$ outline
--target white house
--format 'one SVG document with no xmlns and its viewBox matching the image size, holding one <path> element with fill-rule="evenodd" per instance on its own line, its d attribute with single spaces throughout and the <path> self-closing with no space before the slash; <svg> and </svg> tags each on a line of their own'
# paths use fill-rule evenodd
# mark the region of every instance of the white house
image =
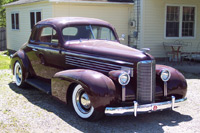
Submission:
<svg viewBox="0 0 200 133">
<path fill-rule="evenodd" d="M 8 49 L 16 50 L 20 48 L 20 46 L 28 40 L 31 31 L 31 27 L 39 20 L 48 18 L 66 16 L 75 16 L 97 18 L 102 19 L 109 22 L 116 28 L 118 35 L 125 34 L 127 38 L 122 43 L 139 49 L 142 48 L 149 48 L 151 49 L 150 53 L 156 57 L 166 57 L 163 46 L 163 42 L 173 42 L 176 40 L 181 40 L 185 42 L 191 42 L 194 49 L 197 50 L 197 46 L 200 41 L 200 15 L 200 0 L 134 0 L 130 3 L 126 2 L 110 2 L 106 0 L 20 0 L 6 5 L 7 37 L 7 45 Z"/>
<path fill-rule="evenodd" d="M 55 17 L 72 16 L 83 17 L 98 18 L 110 22 L 116 29 L 118 34 L 121 36 L 121 34 L 129 35 L 129 22 L 131 14 L 133 10 L 133 3 L 106 2 L 104 1 L 87 1 L 67 0 L 20 0 L 6 5 L 6 11 L 7 33 L 7 48 L 13 50 L 18 50 L 22 44 L 24 44 L 29 38 L 32 26 L 37 22 L 43 19 Z M 126 40 L 122 43 L 126 44 L 129 42 L 127 37 Z"/>
</svg>

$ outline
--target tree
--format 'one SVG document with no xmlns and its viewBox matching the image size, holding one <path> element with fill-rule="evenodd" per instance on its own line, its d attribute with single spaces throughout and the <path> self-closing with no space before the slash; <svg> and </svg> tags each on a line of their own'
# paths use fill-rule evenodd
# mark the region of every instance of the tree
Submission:
<svg viewBox="0 0 200 133">
<path fill-rule="evenodd" d="M 6 14 L 5 7 L 3 7 L 3 5 L 11 2 L 18 1 L 16 0 L 0 0 L 0 27 L 6 27 Z"/>
</svg>

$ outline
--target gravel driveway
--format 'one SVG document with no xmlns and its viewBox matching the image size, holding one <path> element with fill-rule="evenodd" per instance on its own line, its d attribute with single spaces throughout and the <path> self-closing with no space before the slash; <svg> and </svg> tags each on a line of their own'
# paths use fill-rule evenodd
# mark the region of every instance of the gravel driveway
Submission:
<svg viewBox="0 0 200 133">
<path fill-rule="evenodd" d="M 142 114 L 135 118 L 132 116 L 107 117 L 97 122 L 89 122 L 82 120 L 76 116 L 72 109 L 49 96 L 32 87 L 30 87 L 23 89 L 16 87 L 12 80 L 12 76 L 9 70 L 0 71 L 0 132 L 67 132 L 89 132 L 93 133 L 106 132 L 160 132 L 171 132 L 175 133 L 180 132 L 200 132 L 200 79 L 198 75 L 187 73 L 183 74 L 186 76 L 189 88 L 188 89 L 188 95 L 187 93 L 188 101 L 181 107 L 174 110 L 176 111 L 167 111 L 159 112 L 148 114 Z"/>
</svg>

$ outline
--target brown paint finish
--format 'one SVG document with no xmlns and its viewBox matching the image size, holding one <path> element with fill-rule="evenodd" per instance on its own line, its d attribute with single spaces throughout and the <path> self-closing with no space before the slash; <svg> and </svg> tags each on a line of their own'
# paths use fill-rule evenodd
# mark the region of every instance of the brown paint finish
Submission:
<svg viewBox="0 0 200 133">
<path fill-rule="evenodd" d="M 51 92 L 53 96 L 64 102 L 67 102 L 67 95 L 69 87 L 73 84 L 81 84 L 89 96 L 93 107 L 99 111 L 103 111 L 107 107 L 132 106 L 133 101 L 137 100 L 137 63 L 143 61 L 153 61 L 154 57 L 149 54 L 133 48 L 120 44 L 118 36 L 114 28 L 108 23 L 101 20 L 88 18 L 64 17 L 62 18 L 54 18 L 41 21 L 35 26 L 31 36 L 36 36 L 38 39 L 42 27 L 52 27 L 56 30 L 58 37 L 58 43 L 45 43 L 38 40 L 33 41 L 31 37 L 27 44 L 23 45 L 21 49 L 13 55 L 11 62 L 11 69 L 13 70 L 16 61 L 20 61 L 23 67 L 25 79 L 32 78 L 39 78 L 49 82 L 51 82 Z M 156 65 L 156 79 L 155 98 L 155 102 L 166 101 L 170 99 L 172 95 L 178 98 L 184 98 L 187 92 L 187 84 L 183 75 L 172 67 L 161 65 Z M 113 31 L 116 41 L 90 39 L 82 40 L 74 40 L 65 42 L 62 36 L 62 28 L 73 25 L 98 25 L 107 27 Z M 131 69 L 133 74 L 130 79 L 130 83 L 126 87 L 126 101 L 122 103 L 122 85 L 119 84 L 118 80 L 118 76 L 122 73 L 124 68 Z M 164 97 L 164 82 L 160 79 L 160 74 L 163 69 L 168 69 L 171 73 L 171 77 L 167 84 L 167 90 L 168 92 L 167 97 Z"/>
<path fill-rule="evenodd" d="M 107 105 L 112 105 L 115 99 L 115 85 L 111 79 L 101 73 L 95 71 L 89 70 L 79 69 L 75 69 L 77 70 L 72 70 L 62 71 L 58 73 L 55 74 L 54 78 L 58 78 L 66 80 L 68 85 L 68 82 L 80 84 L 82 85 L 89 96 L 89 97 L 94 108 L 102 111 Z M 52 85 L 53 86 L 52 91 L 56 93 L 51 93 L 55 96 L 58 96 L 59 99 L 63 99 L 64 96 L 59 92 L 61 94 L 61 98 L 56 92 L 57 92 L 56 87 L 54 89 L 54 85 L 55 87 L 57 83 L 53 80 Z M 62 80 L 61 83 L 62 85 Z"/>
</svg>

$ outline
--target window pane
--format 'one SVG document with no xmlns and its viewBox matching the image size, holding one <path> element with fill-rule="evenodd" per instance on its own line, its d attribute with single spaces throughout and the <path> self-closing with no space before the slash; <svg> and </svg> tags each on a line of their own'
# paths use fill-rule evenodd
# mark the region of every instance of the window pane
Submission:
<svg viewBox="0 0 200 133">
<path fill-rule="evenodd" d="M 167 22 L 166 36 L 169 37 L 179 37 L 179 22 Z"/>
<path fill-rule="evenodd" d="M 16 29 L 19 29 L 19 14 L 17 13 L 15 14 L 16 22 Z"/>
<path fill-rule="evenodd" d="M 14 18 L 14 14 L 11 14 L 12 27 L 12 29 L 15 29 L 15 23 Z"/>
<path fill-rule="evenodd" d="M 166 37 L 179 37 L 179 28 L 180 12 L 180 7 L 176 6 L 168 6 L 167 9 L 167 13 L 166 17 L 167 15 L 166 21 L 167 19 L 166 24 Z"/>
<path fill-rule="evenodd" d="M 73 40 L 88 39 L 93 39 L 92 32 L 91 34 L 91 29 L 89 25 L 82 25 L 84 26 L 79 26 L 67 27 L 62 30 L 63 36 L 63 38 L 66 40 L 64 41 Z"/>
<path fill-rule="evenodd" d="M 92 26 L 93 32 L 96 39 L 105 40 L 113 40 L 111 41 L 116 40 L 112 31 L 112 30 L 106 27 L 96 26 Z"/>
<path fill-rule="evenodd" d="M 41 12 L 36 12 L 36 22 L 42 21 L 41 20 Z"/>
<path fill-rule="evenodd" d="M 185 37 L 192 37 L 194 36 L 194 32 L 195 18 L 195 7 L 183 7 L 183 14 L 182 29 L 182 36 Z"/>
<path fill-rule="evenodd" d="M 63 37 L 65 40 L 66 41 L 72 40 L 87 39 L 93 39 L 110 40 L 116 40 L 116 39 L 112 30 L 106 27 L 102 26 L 90 25 L 92 26 L 88 25 L 84 25 L 82 26 L 77 26 L 71 27 L 67 27 L 62 30 L 63 36 Z M 94 34 L 94 38 L 93 36 Z"/>
<path fill-rule="evenodd" d="M 46 27 L 42 29 L 42 32 L 40 37 L 38 38 L 40 38 L 40 42 L 54 43 L 58 43 L 58 37 L 55 30 L 51 27 Z"/>
<path fill-rule="evenodd" d="M 63 35 L 69 36 L 73 36 L 77 35 L 78 31 L 79 30 L 75 27 L 69 27 L 64 29 L 63 30 Z"/>
<path fill-rule="evenodd" d="M 34 12 L 32 12 L 30 13 L 30 17 L 31 29 L 32 29 L 35 24 L 35 16 Z"/>
</svg>

